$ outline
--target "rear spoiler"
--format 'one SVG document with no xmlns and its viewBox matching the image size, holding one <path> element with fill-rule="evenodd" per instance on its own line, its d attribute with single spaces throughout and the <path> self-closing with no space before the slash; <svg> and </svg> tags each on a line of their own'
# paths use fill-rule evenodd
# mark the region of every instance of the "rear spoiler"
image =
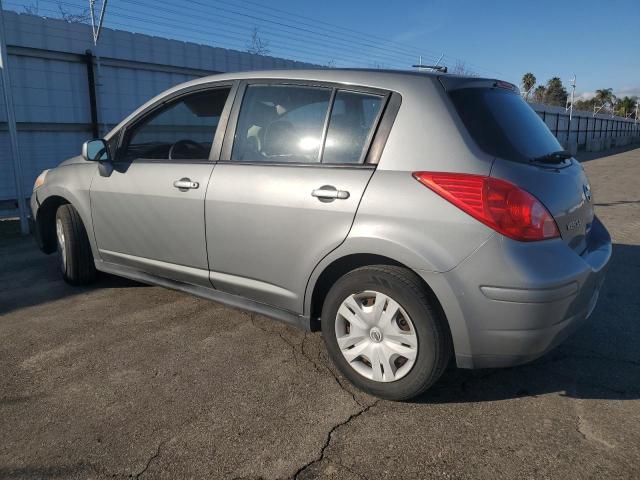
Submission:
<svg viewBox="0 0 640 480">
<path fill-rule="evenodd" d="M 445 90 L 445 91 L 450 92 L 455 90 L 471 88 L 500 88 L 512 91 L 519 94 L 519 90 L 517 86 L 509 82 L 495 79 L 488 79 L 468 77 L 458 77 L 442 75 L 437 78 Z"/>
</svg>

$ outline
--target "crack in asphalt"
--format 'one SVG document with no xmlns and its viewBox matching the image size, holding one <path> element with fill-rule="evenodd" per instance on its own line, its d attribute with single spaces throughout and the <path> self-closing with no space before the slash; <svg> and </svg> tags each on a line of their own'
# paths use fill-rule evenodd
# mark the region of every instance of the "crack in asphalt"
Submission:
<svg viewBox="0 0 640 480">
<path fill-rule="evenodd" d="M 317 372 L 321 374 L 325 372 L 331 376 L 341 390 L 351 396 L 352 400 L 360 407 L 366 406 L 360 402 L 352 391 L 347 388 L 340 378 L 326 363 L 321 360 L 321 352 L 318 353 L 316 362 L 305 349 L 306 342 L 309 337 L 309 333 L 304 331 L 304 336 L 301 345 L 301 352 L 314 366 Z"/>
<path fill-rule="evenodd" d="M 160 441 L 155 452 L 147 461 L 145 467 L 138 473 L 129 477 L 132 478 L 139 479 L 149 468 L 152 463 L 160 454 L 162 447 L 169 441 L 173 438 L 173 437 Z"/>
<path fill-rule="evenodd" d="M 347 419 L 333 426 L 328 433 L 324 443 L 315 459 L 307 463 L 298 469 L 291 478 L 295 480 L 299 479 L 301 474 L 309 468 L 318 463 L 326 459 L 326 450 L 330 445 L 336 431 L 341 427 L 345 426 L 355 419 L 368 412 L 372 408 L 378 404 L 380 400 L 376 400 L 375 402 L 350 415 Z M 358 476 L 362 476 L 359 473 Z"/>
<path fill-rule="evenodd" d="M 347 389 L 336 374 L 332 371 L 330 367 L 320 360 L 319 355 L 318 356 L 318 361 L 314 360 L 310 353 L 304 348 L 309 337 L 309 332 L 303 331 L 304 335 L 301 344 L 297 345 L 293 342 L 285 337 L 281 332 L 274 332 L 263 328 L 258 325 L 255 320 L 255 314 L 251 312 L 250 317 L 251 323 L 258 329 L 268 334 L 279 336 L 282 341 L 290 347 L 295 357 L 298 353 L 311 364 L 316 372 L 321 375 L 327 373 L 334 381 L 341 390 L 351 397 L 354 403 L 360 407 L 366 406 L 359 401 L 358 401 L 354 393 Z"/>
<path fill-rule="evenodd" d="M 315 459 L 299 468 L 291 478 L 296 479 L 308 468 L 326 459 L 326 450 L 330 444 L 334 434 L 337 429 L 346 425 L 354 419 L 362 415 L 380 402 L 379 398 L 367 405 L 362 404 L 356 397 L 354 393 L 348 389 L 341 381 L 339 377 L 320 358 L 321 352 L 317 355 L 316 361 L 306 347 L 307 342 L 310 337 L 309 332 L 304 331 L 301 343 L 298 345 L 285 337 L 281 332 L 274 332 L 261 327 L 256 322 L 256 314 L 250 313 L 250 320 L 253 326 L 265 333 L 277 336 L 290 347 L 295 357 L 299 354 L 310 364 L 319 375 L 328 374 L 334 381 L 340 390 L 349 395 L 353 401 L 360 409 L 356 412 L 350 415 L 346 420 L 335 425 L 330 429 L 324 443 Z M 360 478 L 367 478 L 362 475 L 350 469 L 339 462 L 334 462 L 353 474 Z"/>
</svg>

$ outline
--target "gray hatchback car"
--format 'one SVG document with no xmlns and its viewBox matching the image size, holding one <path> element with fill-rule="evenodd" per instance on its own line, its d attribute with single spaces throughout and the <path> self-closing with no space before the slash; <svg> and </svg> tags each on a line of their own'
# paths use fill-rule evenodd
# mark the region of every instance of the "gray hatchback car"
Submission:
<svg viewBox="0 0 640 480">
<path fill-rule="evenodd" d="M 581 165 L 566 152 L 513 85 L 504 81 L 431 73 L 331 69 L 257 72 L 217 75 L 188 82 L 168 90 L 142 106 L 101 139 L 86 142 L 81 155 L 39 175 L 30 201 L 39 243 L 46 254 L 58 251 L 63 278 L 71 284 L 89 284 L 100 271 L 187 292 L 323 333 L 328 352 L 340 371 L 359 388 L 383 398 L 401 400 L 421 394 L 439 378 L 452 357 L 460 368 L 506 367 L 536 359 L 559 343 L 593 312 L 611 253 L 610 235 L 594 214 L 590 185 Z"/>
</svg>

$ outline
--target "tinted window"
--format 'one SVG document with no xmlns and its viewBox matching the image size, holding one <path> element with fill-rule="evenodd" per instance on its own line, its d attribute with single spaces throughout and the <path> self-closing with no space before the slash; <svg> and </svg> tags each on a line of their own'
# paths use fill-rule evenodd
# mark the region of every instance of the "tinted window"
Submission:
<svg viewBox="0 0 640 480">
<path fill-rule="evenodd" d="M 208 159 L 212 143 L 221 114 L 230 89 L 217 89 L 204 92 L 191 94 L 177 100 L 146 118 L 127 132 L 122 151 L 121 158 L 132 160 L 136 158 L 159 159 Z"/>
<path fill-rule="evenodd" d="M 238 161 L 267 162 L 294 162 L 311 163 L 320 161 L 319 155 L 324 125 L 331 95 L 331 89 L 296 86 L 256 86 L 247 87 L 242 103 L 238 120 L 231 159 Z"/>
<path fill-rule="evenodd" d="M 383 97 L 374 95 L 343 91 L 337 91 L 331 115 L 322 161 L 324 163 L 358 163 L 362 161 L 369 134 L 382 106 Z"/>
<path fill-rule="evenodd" d="M 517 94 L 503 89 L 471 88 L 451 91 L 450 95 L 454 104 L 467 129 L 480 148 L 490 155 L 502 158 L 519 161 L 527 161 L 533 158 L 563 149 L 545 124 L 530 106 Z"/>
</svg>

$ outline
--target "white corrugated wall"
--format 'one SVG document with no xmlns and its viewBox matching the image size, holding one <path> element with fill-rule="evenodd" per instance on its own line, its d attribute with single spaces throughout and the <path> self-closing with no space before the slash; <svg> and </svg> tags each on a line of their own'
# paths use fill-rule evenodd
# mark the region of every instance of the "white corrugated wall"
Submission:
<svg viewBox="0 0 640 480">
<path fill-rule="evenodd" d="M 6 38 L 9 56 L 9 66 L 24 176 L 23 181 L 25 192 L 30 192 L 35 177 L 44 169 L 53 167 L 66 158 L 79 153 L 82 142 L 91 137 L 91 120 L 87 71 L 81 57 L 88 48 L 103 58 L 98 102 L 100 123 L 111 127 L 151 97 L 174 85 L 209 73 L 245 70 L 287 68 L 309 68 L 315 65 L 279 58 L 255 55 L 243 52 L 117 30 L 103 29 L 97 51 L 92 44 L 91 26 L 5 11 Z M 0 97 L 0 201 L 16 198 L 5 111 L 3 102 Z"/>
</svg>

